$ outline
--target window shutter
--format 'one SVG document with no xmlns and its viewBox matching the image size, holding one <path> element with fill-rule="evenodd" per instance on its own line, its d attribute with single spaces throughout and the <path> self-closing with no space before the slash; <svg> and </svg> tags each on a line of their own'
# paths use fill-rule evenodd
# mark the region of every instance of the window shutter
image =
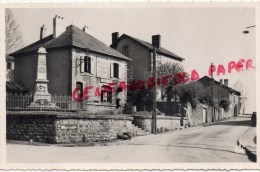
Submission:
<svg viewBox="0 0 260 172">
<path fill-rule="evenodd" d="M 85 62 L 84 61 L 84 57 L 82 55 L 80 58 L 80 72 L 84 72 Z"/>
<path fill-rule="evenodd" d="M 90 73 L 93 74 L 94 74 L 94 68 L 95 70 L 94 65 L 94 58 L 92 56 L 90 59 Z"/>
<path fill-rule="evenodd" d="M 123 73 L 121 64 L 119 64 L 118 71 L 118 75 L 119 79 L 122 79 L 123 77 Z"/>
<path fill-rule="evenodd" d="M 114 63 L 110 63 L 110 77 L 113 78 L 114 76 Z"/>
</svg>

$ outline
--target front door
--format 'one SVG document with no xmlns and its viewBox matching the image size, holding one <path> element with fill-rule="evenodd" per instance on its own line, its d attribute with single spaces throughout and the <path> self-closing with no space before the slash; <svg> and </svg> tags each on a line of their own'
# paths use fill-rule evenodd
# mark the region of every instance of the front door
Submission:
<svg viewBox="0 0 260 172">
<path fill-rule="evenodd" d="M 234 117 L 237 117 L 238 115 L 238 110 L 237 105 L 235 105 L 234 110 Z"/>
<path fill-rule="evenodd" d="M 80 101 L 77 102 L 77 108 L 78 110 L 82 110 L 83 108 L 83 100 L 82 102 L 83 98 L 83 83 L 81 82 L 76 82 L 76 87 L 79 88 L 78 95 L 80 97 Z"/>
</svg>

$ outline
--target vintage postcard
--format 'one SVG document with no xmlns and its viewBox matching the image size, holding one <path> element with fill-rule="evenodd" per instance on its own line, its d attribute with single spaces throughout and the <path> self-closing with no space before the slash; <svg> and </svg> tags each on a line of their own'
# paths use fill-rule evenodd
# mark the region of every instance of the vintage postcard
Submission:
<svg viewBox="0 0 260 172">
<path fill-rule="evenodd" d="M 228 3 L 186 3 L 163 2 L 131 3 L 48 3 L 0 4 L 1 37 L 1 108 L 2 112 L 1 119 L 0 169 L 43 169 L 66 170 L 71 169 L 114 170 L 205 169 L 259 169 L 257 132 L 259 109 L 259 23 L 260 2 Z"/>
</svg>

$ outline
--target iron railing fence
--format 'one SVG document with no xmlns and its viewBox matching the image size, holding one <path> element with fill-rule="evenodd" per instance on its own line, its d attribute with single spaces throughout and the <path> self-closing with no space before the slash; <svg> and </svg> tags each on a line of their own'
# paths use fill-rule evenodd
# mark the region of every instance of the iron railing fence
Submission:
<svg viewBox="0 0 260 172">
<path fill-rule="evenodd" d="M 68 111 L 68 112 L 72 111 L 76 111 L 80 109 L 81 103 L 81 102 L 74 101 L 71 96 L 63 95 L 51 95 L 53 96 L 40 95 L 36 97 L 32 94 L 6 94 L 6 110 L 9 111 L 30 111 L 34 110 L 45 111 Z M 35 102 L 34 103 L 34 98 L 37 98 Z"/>
</svg>

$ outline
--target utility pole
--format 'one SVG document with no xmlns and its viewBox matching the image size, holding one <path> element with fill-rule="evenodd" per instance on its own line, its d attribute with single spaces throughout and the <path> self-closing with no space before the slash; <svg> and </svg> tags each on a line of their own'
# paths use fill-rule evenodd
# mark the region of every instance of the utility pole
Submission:
<svg viewBox="0 0 260 172">
<path fill-rule="evenodd" d="M 211 74 L 212 82 L 211 87 L 212 101 L 212 122 L 214 122 L 214 116 L 215 118 L 214 113 L 214 88 L 213 87 L 214 83 L 213 72 L 213 68 L 212 70 L 213 66 L 213 63 L 211 63 Z"/>
<path fill-rule="evenodd" d="M 157 79 L 156 66 L 156 47 L 153 47 L 153 72 L 154 82 L 153 86 L 154 84 L 153 89 L 153 108 L 152 123 L 152 132 L 153 134 L 157 134 L 156 118 L 156 112 L 157 114 L 156 109 L 157 105 L 156 100 L 156 86 L 157 82 L 156 84 Z"/>
</svg>

